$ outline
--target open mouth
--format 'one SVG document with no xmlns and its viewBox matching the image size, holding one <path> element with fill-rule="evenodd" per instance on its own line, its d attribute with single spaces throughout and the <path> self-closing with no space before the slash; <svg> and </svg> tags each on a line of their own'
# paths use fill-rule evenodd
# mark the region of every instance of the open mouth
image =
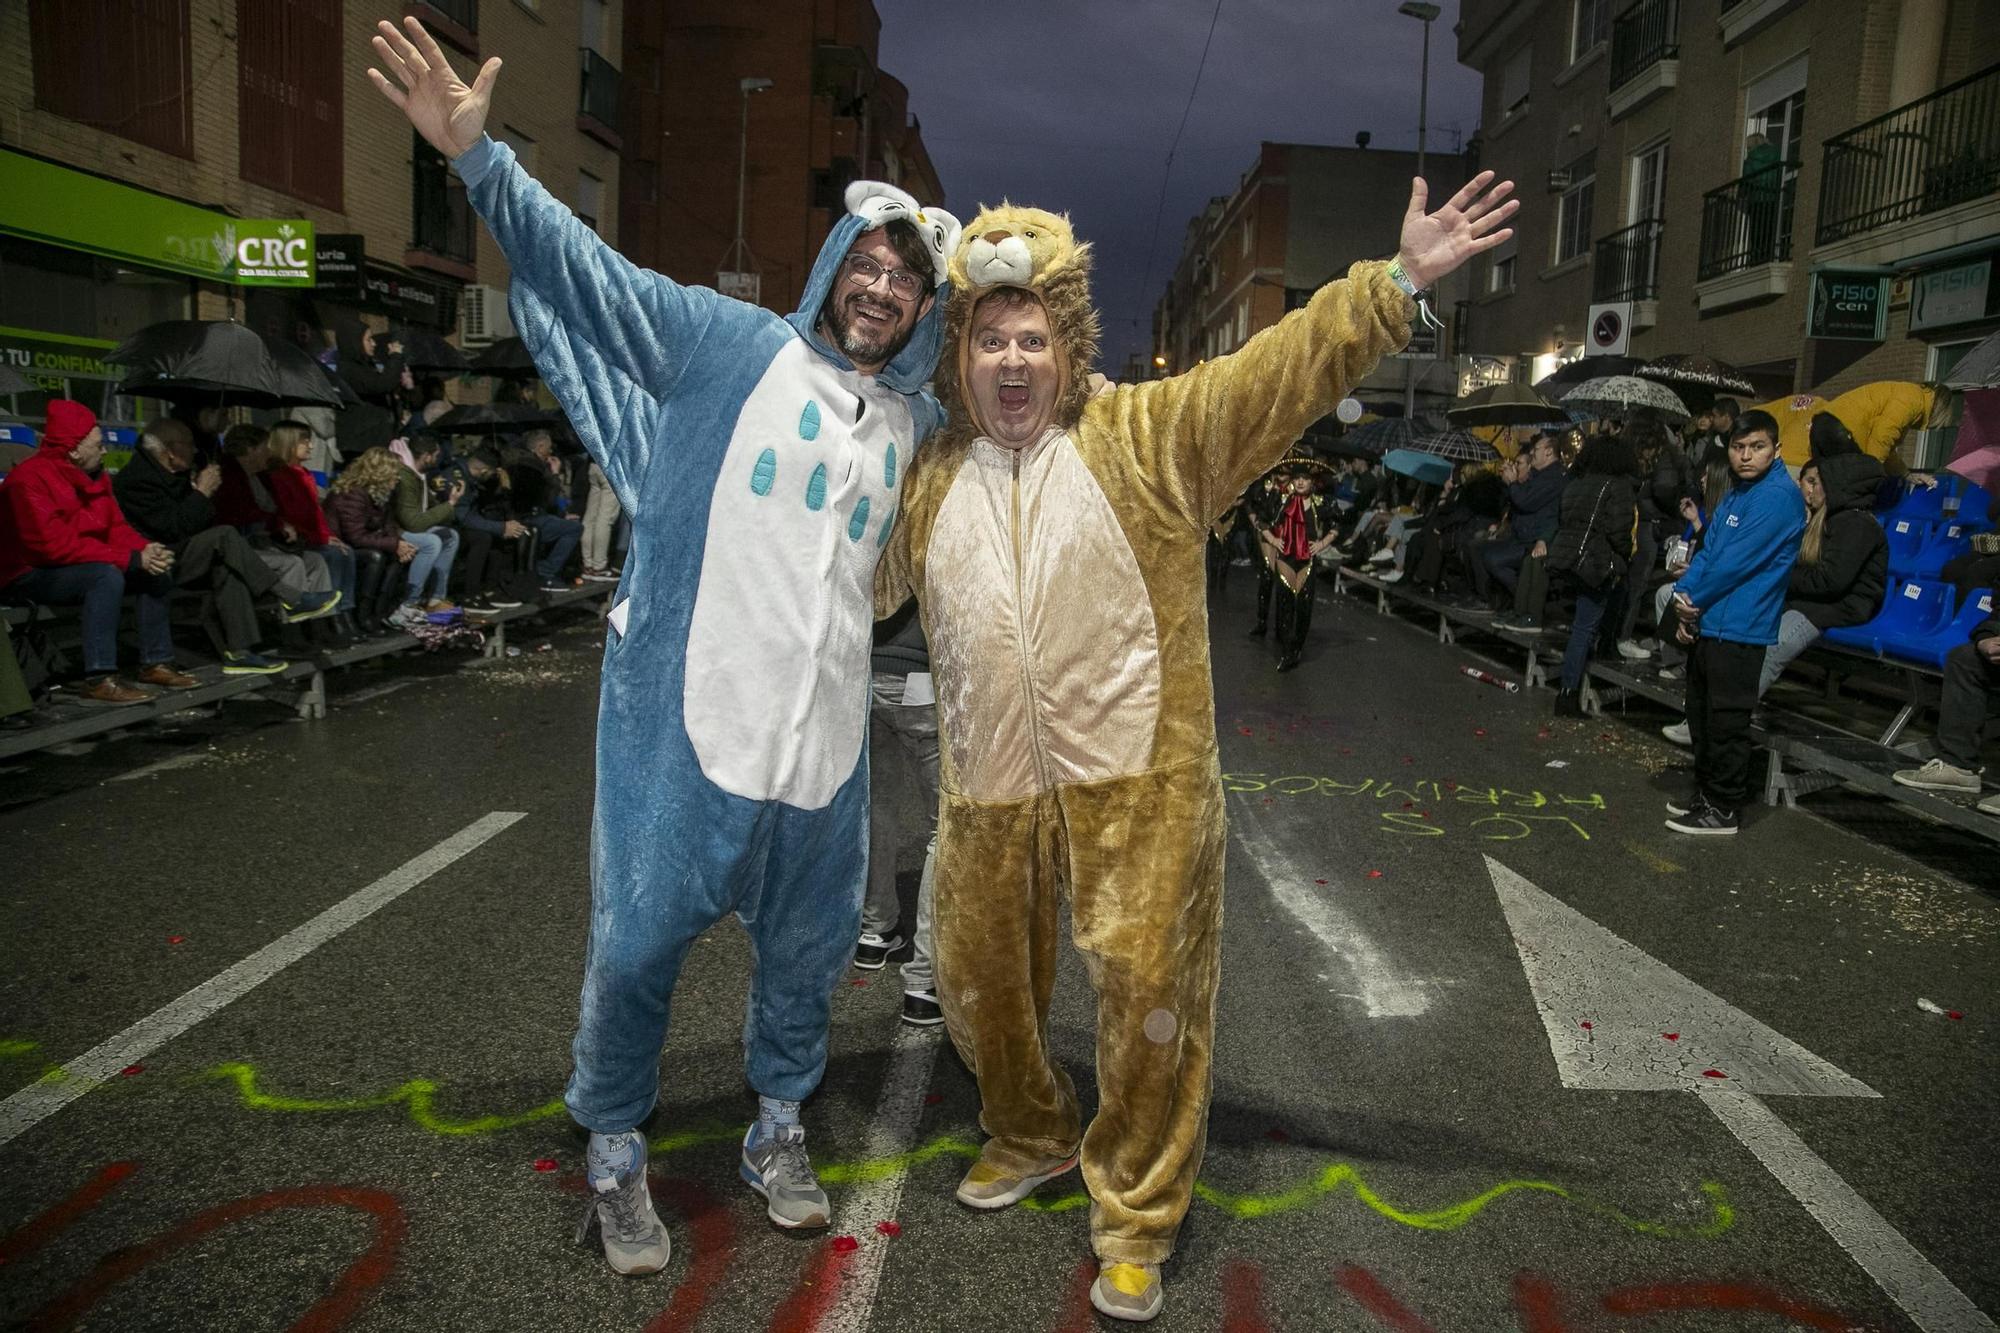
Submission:
<svg viewBox="0 0 2000 1333">
<path fill-rule="evenodd" d="M 850 310 L 855 319 L 864 326 L 880 330 L 892 329 L 896 321 L 896 314 L 893 310 L 856 297 L 850 304 Z"/>
<path fill-rule="evenodd" d="M 1002 380 L 997 387 L 998 402 L 1003 411 L 1018 412 L 1027 406 L 1031 397 L 1029 387 L 1024 380 Z"/>
</svg>

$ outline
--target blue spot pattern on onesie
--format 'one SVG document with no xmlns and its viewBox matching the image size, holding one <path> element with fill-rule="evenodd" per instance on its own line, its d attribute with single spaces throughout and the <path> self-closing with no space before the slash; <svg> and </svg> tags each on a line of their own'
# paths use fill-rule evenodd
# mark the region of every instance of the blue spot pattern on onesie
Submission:
<svg viewBox="0 0 2000 1333">
<path fill-rule="evenodd" d="M 854 513 L 848 526 L 848 533 L 851 541 L 858 541 L 865 531 L 871 506 L 870 498 L 864 496 L 858 502 Z"/>
<path fill-rule="evenodd" d="M 897 456 L 895 447 L 892 442 L 886 450 L 884 462 L 884 487 L 892 490 L 896 485 L 897 469 Z"/>
<path fill-rule="evenodd" d="M 759 496 L 767 496 L 775 483 L 776 463 L 775 449 L 767 448 L 762 451 L 754 467 L 750 483 L 753 493 Z"/>
<path fill-rule="evenodd" d="M 809 399 L 802 410 L 799 425 L 799 434 L 802 439 L 809 442 L 815 440 L 820 431 L 821 421 L 821 413 L 817 402 Z"/>
<path fill-rule="evenodd" d="M 892 509 L 884 520 L 877 542 L 878 548 L 885 546 L 891 534 L 897 515 L 897 510 Z"/>
<path fill-rule="evenodd" d="M 808 509 L 816 512 L 822 509 L 825 503 L 827 484 L 827 469 L 823 462 L 816 467 L 809 480 L 805 500 Z"/>
</svg>

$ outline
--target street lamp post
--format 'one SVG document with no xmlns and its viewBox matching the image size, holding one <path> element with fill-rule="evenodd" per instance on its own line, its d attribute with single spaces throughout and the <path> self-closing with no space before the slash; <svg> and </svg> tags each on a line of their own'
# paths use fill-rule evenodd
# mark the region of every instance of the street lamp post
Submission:
<svg viewBox="0 0 2000 1333">
<path fill-rule="evenodd" d="M 741 103 L 739 146 L 739 173 L 735 236 L 725 263 L 725 272 L 744 273 L 744 261 L 749 257 L 745 234 L 747 179 L 747 146 L 748 106 L 751 95 L 771 89 L 773 80 L 760 77 L 744 77 L 739 80 Z"/>
<path fill-rule="evenodd" d="M 1420 69 L 1420 91 L 1416 170 L 1418 177 L 1425 178 L 1427 122 L 1428 66 L 1429 36 L 1431 23 L 1441 15 L 1440 5 L 1422 0 L 1405 0 L 1398 8 L 1399 14 L 1417 19 L 1423 24 L 1422 53 Z M 1404 398 L 1405 418 L 1414 424 L 1414 397 L 1418 377 L 1415 358 L 1406 361 L 1405 390 Z"/>
</svg>

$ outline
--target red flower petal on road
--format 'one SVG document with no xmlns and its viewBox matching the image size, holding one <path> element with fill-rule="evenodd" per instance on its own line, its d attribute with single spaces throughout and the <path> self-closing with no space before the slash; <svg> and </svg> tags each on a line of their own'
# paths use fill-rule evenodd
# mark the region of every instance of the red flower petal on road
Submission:
<svg viewBox="0 0 2000 1333">
<path fill-rule="evenodd" d="M 865 978 L 858 977 L 850 979 L 850 985 L 854 987 L 866 987 L 868 983 Z"/>
<path fill-rule="evenodd" d="M 135 1063 L 124 1067 L 121 1071 L 121 1076 L 128 1077 L 134 1076 L 143 1072 L 145 1067 L 141 1064 Z"/>
<path fill-rule="evenodd" d="M 1407 801 L 1403 803 L 1403 809 L 1408 810 L 1413 808 L 1413 802 Z"/>
<path fill-rule="evenodd" d="M 1448 779 L 1444 781 L 1443 785 L 1446 790 L 1458 790 L 1458 784 L 1453 780 Z"/>
<path fill-rule="evenodd" d="M 938 1093 L 930 1093 L 924 1099 L 926 1105 L 935 1105 L 940 1104 L 943 1100 L 943 1095 Z"/>
<path fill-rule="evenodd" d="M 1484 737 L 1489 733 L 1483 728 L 1474 728 L 1474 735 L 1477 737 Z"/>
<path fill-rule="evenodd" d="M 1726 1079 L 1728 1076 L 1720 1070 L 1712 1069 L 1703 1070 L 1703 1076 L 1716 1079 Z"/>
<path fill-rule="evenodd" d="M 1551 729 L 1544 727 L 1538 730 L 1537 735 L 1537 739 L 1548 739 L 1552 734 Z"/>
<path fill-rule="evenodd" d="M 1664 1038 L 1669 1041 L 1678 1041 L 1680 1036 L 1679 1032 L 1670 1032 L 1662 1034 Z"/>
<path fill-rule="evenodd" d="M 1367 877 L 1373 879 L 1378 879 L 1383 877 L 1384 872 L 1378 869 L 1374 869 L 1367 872 Z"/>
<path fill-rule="evenodd" d="M 1281 1127 L 1271 1127 L 1267 1132 L 1266 1137 L 1272 1141 L 1281 1143 L 1289 1141 L 1289 1134 Z"/>
<path fill-rule="evenodd" d="M 1953 1010 L 1954 1011 L 1947 1011 L 1947 1016 L 1950 1020 L 1957 1021 L 1962 1021 L 1963 1017 L 1962 1012 Z"/>
<path fill-rule="evenodd" d="M 1406 765 L 1410 765 L 1414 763 L 1413 757 L 1409 756 L 1404 756 L 1401 760 L 1402 763 Z"/>
<path fill-rule="evenodd" d="M 557 1159 L 546 1157 L 535 1159 L 533 1169 L 538 1172 L 545 1173 L 555 1172 L 560 1168 Z"/>
<path fill-rule="evenodd" d="M 831 1244 L 833 1252 L 837 1254 L 845 1254 L 855 1252 L 859 1247 L 859 1242 L 852 1236 L 842 1235 L 834 1237 Z"/>
<path fill-rule="evenodd" d="M 1252 728 L 1244 727 L 1239 729 L 1243 735 L 1253 735 L 1254 733 Z"/>
<path fill-rule="evenodd" d="M 887 1237 L 895 1237 L 900 1236 L 902 1229 L 899 1223 L 892 1220 L 884 1220 L 877 1223 L 875 1229 L 880 1234 Z"/>
<path fill-rule="evenodd" d="M 1588 1020 L 1585 1020 L 1580 1023 L 1580 1027 L 1584 1030 L 1593 1030 L 1594 1026 L 1592 1022 Z"/>
<path fill-rule="evenodd" d="M 1344 756 L 1350 756 L 1354 754 L 1354 750 L 1350 747 L 1340 747 L 1340 753 Z"/>
<path fill-rule="evenodd" d="M 1427 820 L 1431 818 L 1431 812 L 1427 811 L 1421 811 L 1419 812 L 1420 817 Z"/>
<path fill-rule="evenodd" d="M 185 937 L 181 935 L 170 935 L 166 941 L 171 945 L 178 945 L 184 942 Z"/>
</svg>

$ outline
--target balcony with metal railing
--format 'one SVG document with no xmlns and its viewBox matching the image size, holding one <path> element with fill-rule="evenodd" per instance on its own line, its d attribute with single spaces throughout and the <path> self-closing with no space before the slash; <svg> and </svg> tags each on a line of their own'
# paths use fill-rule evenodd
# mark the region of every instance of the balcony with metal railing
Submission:
<svg viewBox="0 0 2000 1333">
<path fill-rule="evenodd" d="M 1788 290 L 1799 162 L 1773 162 L 1704 194 L 1697 277 L 1699 307 L 1708 310 L 1783 294 Z"/>
<path fill-rule="evenodd" d="M 622 148 L 622 140 L 618 132 L 621 74 L 603 55 L 588 47 L 581 47 L 580 52 L 580 84 L 577 129 L 614 149 Z"/>
<path fill-rule="evenodd" d="M 1659 91 L 1676 85 L 1679 54 L 1679 29 L 1680 9 L 1678 0 L 1640 0 L 1623 11 L 1613 22 L 1609 82 L 1613 116 L 1621 115 Z M 1634 87 L 1643 81 L 1649 87 Z"/>
<path fill-rule="evenodd" d="M 1932 94 L 1825 140 L 1815 242 L 1822 246 L 2000 193 L 2000 65 L 1995 65 Z"/>
<path fill-rule="evenodd" d="M 1592 266 L 1594 302 L 1640 302 L 1656 300 L 1658 293 L 1658 258 L 1664 226 L 1660 219 L 1646 219 L 1597 240 Z"/>
</svg>

